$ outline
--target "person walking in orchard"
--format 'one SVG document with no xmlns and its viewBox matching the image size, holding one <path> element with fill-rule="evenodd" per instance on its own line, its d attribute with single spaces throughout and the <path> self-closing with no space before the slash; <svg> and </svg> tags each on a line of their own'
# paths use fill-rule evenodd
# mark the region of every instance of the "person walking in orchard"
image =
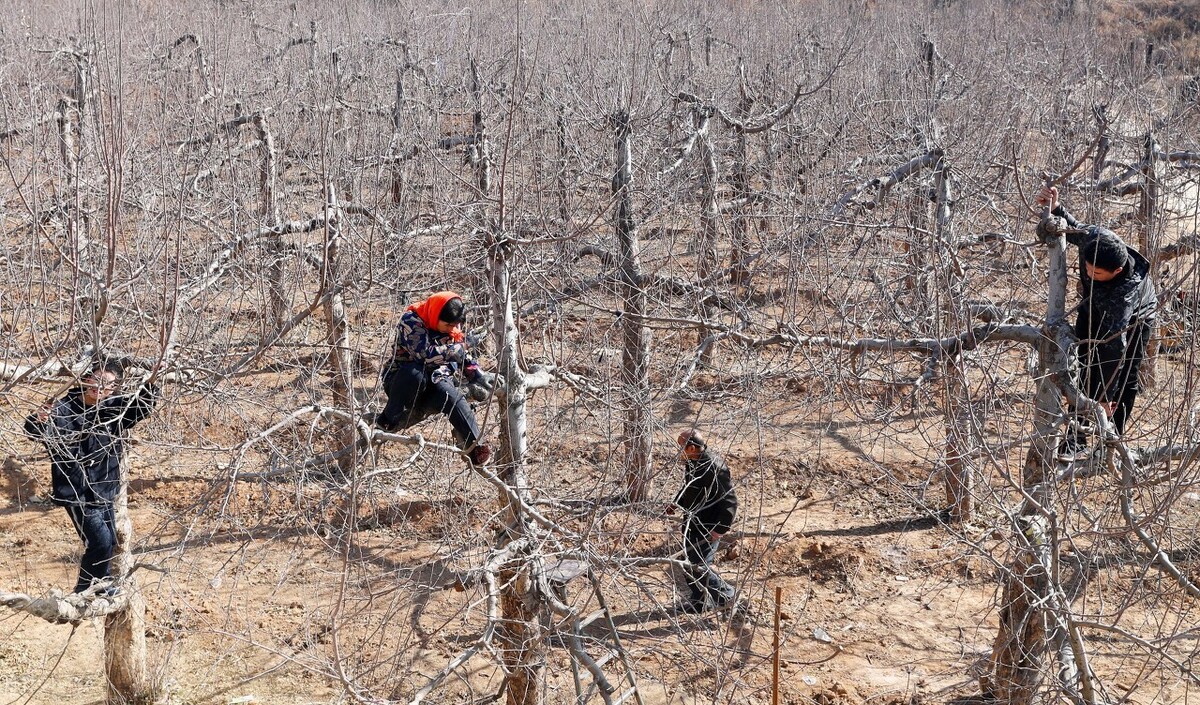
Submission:
<svg viewBox="0 0 1200 705">
<path fill-rule="evenodd" d="M 119 587 L 105 582 L 110 578 L 110 564 L 116 544 L 116 523 L 114 503 L 121 489 L 120 470 L 126 432 L 151 414 L 159 396 L 159 388 L 153 384 L 142 384 L 134 394 L 115 395 L 124 374 L 124 367 L 114 362 L 102 362 L 93 367 L 78 385 L 27 418 L 24 426 L 26 434 L 44 444 L 50 457 L 52 486 L 51 501 L 65 509 L 85 547 L 74 592 L 80 593 L 96 587 L 105 595 L 115 595 Z"/>
<path fill-rule="evenodd" d="M 464 301 L 454 291 L 441 291 L 420 302 L 410 305 L 399 320 L 396 340 L 391 359 L 383 366 L 382 377 L 387 403 L 375 419 L 376 427 L 389 432 L 412 425 L 427 413 L 447 414 L 455 436 L 473 464 L 479 465 L 487 462 L 491 455 L 490 447 L 482 442 L 478 423 L 467 399 L 454 383 L 455 377 L 460 374 L 474 386 L 490 392 L 495 376 L 483 371 L 471 356 L 462 329 L 466 319 Z"/>
<path fill-rule="evenodd" d="M 735 590 L 715 572 L 712 566 L 722 537 L 729 531 L 736 514 L 737 500 L 728 466 L 716 453 L 708 449 L 706 441 L 698 430 L 690 429 L 680 433 L 677 440 L 685 466 L 684 483 L 667 512 L 672 514 L 676 506 L 684 511 L 683 538 L 686 559 L 689 564 L 687 583 L 690 592 L 688 600 L 681 605 L 680 610 L 687 613 L 700 613 L 712 607 L 721 608 L 729 604 L 735 596 Z"/>
<path fill-rule="evenodd" d="M 1148 260 L 1111 230 L 1100 226 L 1080 223 L 1060 204 L 1057 187 L 1047 187 L 1039 193 L 1037 201 L 1070 226 L 1065 239 L 1079 249 L 1079 288 L 1081 300 L 1078 306 L 1075 333 L 1080 342 L 1077 348 L 1082 392 L 1102 405 L 1119 434 L 1123 434 L 1139 390 L 1139 373 L 1154 326 L 1157 298 Z M 1060 448 L 1060 456 L 1065 460 L 1076 460 L 1086 455 L 1086 435 L 1077 427 L 1069 431 Z"/>
</svg>

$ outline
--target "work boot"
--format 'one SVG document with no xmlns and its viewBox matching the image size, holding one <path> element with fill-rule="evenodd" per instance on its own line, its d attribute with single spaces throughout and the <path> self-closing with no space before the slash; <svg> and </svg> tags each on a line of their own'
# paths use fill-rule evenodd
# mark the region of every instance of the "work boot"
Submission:
<svg viewBox="0 0 1200 705">
<path fill-rule="evenodd" d="M 492 452 L 488 445 L 481 443 L 477 443 L 468 454 L 472 464 L 479 466 L 486 464 L 491 457 Z"/>
<path fill-rule="evenodd" d="M 381 412 L 379 413 L 364 414 L 363 417 L 368 426 L 373 426 L 377 429 L 389 433 L 394 433 L 401 429 L 399 421 L 386 421 Z"/>
<path fill-rule="evenodd" d="M 1085 460 L 1090 457 L 1090 452 L 1086 440 L 1076 435 L 1072 434 L 1063 438 L 1058 447 L 1057 456 L 1058 460 L 1065 462 L 1075 462 Z"/>
</svg>

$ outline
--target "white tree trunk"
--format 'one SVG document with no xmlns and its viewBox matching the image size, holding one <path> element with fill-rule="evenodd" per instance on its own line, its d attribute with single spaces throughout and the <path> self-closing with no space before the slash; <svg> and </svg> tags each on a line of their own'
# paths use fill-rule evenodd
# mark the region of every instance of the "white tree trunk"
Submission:
<svg viewBox="0 0 1200 705">
<path fill-rule="evenodd" d="M 959 360 L 947 367 L 945 415 L 946 435 L 944 484 L 950 521 L 958 523 L 970 520 L 974 510 L 975 469 L 971 460 L 977 441 L 975 435 L 968 380 Z M 931 245 L 950 256 L 954 243 L 951 202 L 952 198 L 950 169 L 943 156 L 934 167 L 934 187 L 935 199 L 934 212 L 935 242 Z M 957 329 L 963 308 L 961 297 L 964 276 L 956 262 L 952 260 L 949 266 L 938 267 L 949 281 L 944 319 L 947 330 Z"/>
<path fill-rule="evenodd" d="M 492 185 L 492 159 L 483 111 L 483 91 L 478 67 L 472 60 L 471 67 L 475 99 L 473 156 L 480 198 L 476 217 L 483 226 L 481 232 L 488 259 L 487 295 L 490 300 L 497 355 L 498 374 L 503 380 L 494 393 L 499 409 L 498 477 L 513 491 L 497 490 L 502 526 L 495 551 L 501 552 L 517 544 L 523 545 L 530 526 L 520 507 L 522 502 L 528 505 L 531 499 L 526 475 L 528 378 L 521 366 L 519 331 L 514 311 L 509 257 L 512 245 L 503 236 L 503 191 L 501 187 L 499 218 L 491 220 L 486 206 Z M 496 634 L 501 646 L 506 674 L 504 687 L 507 705 L 540 705 L 542 701 L 546 639 L 538 617 L 540 599 L 524 557 L 527 550 L 523 548 L 499 570 L 499 603 L 502 619 Z"/>
<path fill-rule="evenodd" d="M 124 608 L 106 616 L 104 634 L 104 656 L 107 685 L 107 703 L 114 705 L 154 702 L 158 690 L 149 675 L 146 660 L 147 653 L 145 634 L 145 602 L 134 577 L 128 574 L 132 567 L 132 523 L 128 511 L 128 491 L 129 467 L 127 458 L 122 458 L 120 490 L 114 506 L 116 521 L 116 544 L 110 567 L 110 573 L 118 582 L 127 595 L 127 602 Z"/>
<path fill-rule="evenodd" d="M 1142 176 L 1143 185 L 1139 213 L 1142 227 L 1139 248 L 1143 255 L 1150 261 L 1152 274 L 1157 274 L 1159 258 L 1159 247 L 1157 225 L 1159 198 L 1158 163 L 1159 147 L 1156 142 L 1153 132 L 1147 132 L 1145 139 Z M 1143 388 L 1151 388 L 1157 385 L 1157 330 L 1152 330 L 1143 361 L 1139 371 L 1139 378 Z"/>
<path fill-rule="evenodd" d="M 1063 692 L 1078 697 L 1078 692 L 1090 693 L 1090 674 L 1076 666 L 1081 659 L 1086 667 L 1077 633 L 1072 636 L 1067 628 L 1068 608 L 1051 566 L 1057 565 L 1057 541 L 1050 487 L 1056 479 L 1055 443 L 1062 420 L 1062 384 L 1067 378 L 1071 331 L 1066 321 L 1067 272 L 1064 237 L 1059 235 L 1050 241 L 1049 296 L 1042 338 L 1038 346 L 1037 392 L 1035 401 L 1034 434 L 1023 469 L 1022 484 L 1025 496 L 1015 528 L 1016 553 L 1009 567 L 999 609 L 999 627 L 993 648 L 991 672 L 980 681 L 984 694 L 1013 705 L 1034 705 L 1047 670 L 1046 655 L 1057 651 L 1059 685 Z"/>
<path fill-rule="evenodd" d="M 352 354 L 349 338 L 349 331 L 341 288 L 342 277 L 339 256 L 341 243 L 340 214 L 334 186 L 330 182 L 326 187 L 326 206 L 325 221 L 326 233 L 322 277 L 322 291 L 327 294 L 324 298 L 324 312 L 327 324 L 326 341 L 330 349 L 330 364 L 334 400 L 337 407 L 353 411 L 354 405 L 351 358 Z M 340 451 L 353 448 L 359 436 L 352 422 L 343 425 Z M 357 455 L 353 450 L 339 457 L 339 466 L 343 473 L 349 475 L 357 462 Z"/>
<path fill-rule="evenodd" d="M 624 430 L 626 449 L 626 493 L 630 501 L 644 501 L 649 492 L 652 445 L 649 374 L 650 336 L 643 322 L 648 308 L 639 258 L 640 245 L 633 214 L 632 190 L 632 174 L 629 114 L 619 111 L 613 118 L 616 136 L 616 166 L 612 184 L 613 195 L 617 199 L 615 228 L 617 237 L 622 296 L 624 305 L 623 330 L 622 398 L 625 414 Z"/>
<path fill-rule="evenodd" d="M 274 138 L 264 112 L 258 110 L 253 120 L 262 150 L 260 166 L 260 202 L 259 213 L 262 224 L 268 227 L 277 228 L 281 220 L 277 197 L 278 161 Z M 282 234 L 273 232 L 267 238 L 268 265 L 266 274 L 270 315 L 267 336 L 278 330 L 288 315 L 289 307 L 284 288 L 285 258 Z"/>
<path fill-rule="evenodd" d="M 496 334 L 498 372 L 505 382 L 494 392 L 501 411 L 498 456 L 501 466 L 499 475 L 527 504 L 531 498 L 525 472 L 525 461 L 527 450 L 527 424 L 526 407 L 528 388 L 526 376 L 520 366 L 518 329 L 513 311 L 507 243 L 494 240 L 494 233 L 489 236 L 489 272 L 491 284 L 493 323 Z M 498 635 L 504 646 L 505 666 L 508 672 L 506 687 L 508 705 L 538 705 L 541 701 L 542 683 L 545 659 L 545 638 L 538 619 L 538 598 L 527 569 L 509 567 L 501 571 L 501 611 L 503 618 Z M 508 492 L 500 491 L 498 500 L 504 525 L 501 546 L 525 536 L 529 529 L 527 520 Z"/>
</svg>

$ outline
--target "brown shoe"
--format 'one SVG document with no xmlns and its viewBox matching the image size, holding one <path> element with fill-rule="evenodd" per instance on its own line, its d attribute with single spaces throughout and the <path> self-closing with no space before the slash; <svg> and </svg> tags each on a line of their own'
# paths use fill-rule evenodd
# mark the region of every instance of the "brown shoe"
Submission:
<svg viewBox="0 0 1200 705">
<path fill-rule="evenodd" d="M 485 465 L 491 457 L 492 452 L 489 446 L 485 444 L 479 443 L 469 452 L 469 458 L 474 465 Z"/>
</svg>

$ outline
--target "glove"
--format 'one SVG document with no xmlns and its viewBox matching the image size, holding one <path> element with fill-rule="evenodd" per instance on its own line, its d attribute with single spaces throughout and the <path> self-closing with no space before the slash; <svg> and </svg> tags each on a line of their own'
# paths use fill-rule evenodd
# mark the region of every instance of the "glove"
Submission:
<svg viewBox="0 0 1200 705">
<path fill-rule="evenodd" d="M 476 366 L 472 366 L 466 371 L 469 377 L 468 392 L 469 398 L 474 401 L 485 401 L 490 398 L 494 390 L 496 382 L 496 375 L 482 370 Z M 473 375 L 470 373 L 474 371 Z"/>
<path fill-rule="evenodd" d="M 460 342 L 456 342 L 448 345 L 445 353 L 444 358 L 451 361 L 460 363 L 466 359 L 467 351 L 466 345 Z"/>
<path fill-rule="evenodd" d="M 436 383 L 443 381 L 453 381 L 455 369 L 454 365 L 439 365 L 430 375 L 431 382 Z"/>
<path fill-rule="evenodd" d="M 465 343 L 469 349 L 477 352 L 483 350 L 487 343 L 486 331 L 477 331 L 466 334 L 465 339 Z"/>
</svg>

